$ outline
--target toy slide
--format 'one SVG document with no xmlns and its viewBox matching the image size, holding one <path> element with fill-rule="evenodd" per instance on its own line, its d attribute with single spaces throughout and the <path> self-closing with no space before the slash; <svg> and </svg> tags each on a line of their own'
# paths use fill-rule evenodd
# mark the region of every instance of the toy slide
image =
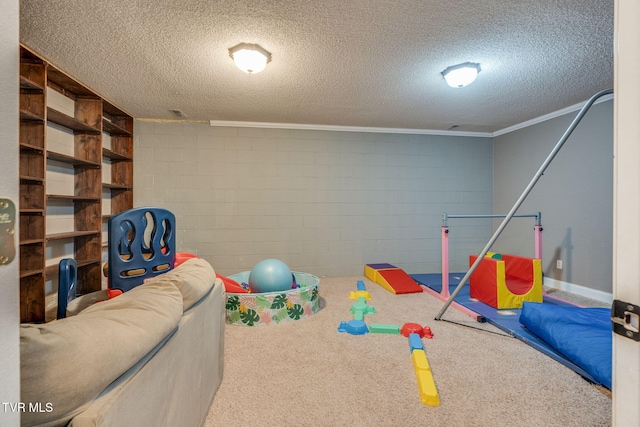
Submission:
<svg viewBox="0 0 640 427">
<path fill-rule="evenodd" d="M 390 264 L 382 263 L 380 264 L 367 264 L 365 267 L 365 276 L 369 279 L 378 284 L 392 293 L 397 294 L 418 293 L 424 290 L 418 285 L 414 279 L 401 269 Z"/>
</svg>

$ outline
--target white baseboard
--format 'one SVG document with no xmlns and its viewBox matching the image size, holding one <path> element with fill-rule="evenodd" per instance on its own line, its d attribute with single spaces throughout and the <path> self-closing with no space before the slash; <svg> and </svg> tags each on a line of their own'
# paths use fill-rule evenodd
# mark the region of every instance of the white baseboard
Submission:
<svg viewBox="0 0 640 427">
<path fill-rule="evenodd" d="M 571 283 L 558 280 L 546 277 L 544 277 L 543 284 L 546 287 L 561 290 L 595 300 L 611 304 L 613 301 L 612 293 L 610 293 L 594 289 Z"/>
</svg>

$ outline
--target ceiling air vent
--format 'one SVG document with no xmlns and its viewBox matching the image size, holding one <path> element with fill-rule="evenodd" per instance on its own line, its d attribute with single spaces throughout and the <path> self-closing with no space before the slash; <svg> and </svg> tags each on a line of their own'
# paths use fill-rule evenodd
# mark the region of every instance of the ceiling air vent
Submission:
<svg viewBox="0 0 640 427">
<path fill-rule="evenodd" d="M 181 110 L 177 109 L 172 109 L 170 110 L 176 117 L 181 118 L 186 118 L 186 116 Z"/>
</svg>

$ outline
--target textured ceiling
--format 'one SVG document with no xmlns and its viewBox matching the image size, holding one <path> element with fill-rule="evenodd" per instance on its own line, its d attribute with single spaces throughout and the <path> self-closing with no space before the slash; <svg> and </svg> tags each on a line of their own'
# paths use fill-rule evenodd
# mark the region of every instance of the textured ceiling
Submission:
<svg viewBox="0 0 640 427">
<path fill-rule="evenodd" d="M 613 0 L 297 0 L 106 0 L 21 0 L 21 42 L 137 118 L 176 119 L 170 109 L 181 109 L 188 120 L 210 120 L 440 130 L 457 125 L 456 131 L 493 132 L 585 101 L 597 91 L 613 87 Z M 227 49 L 241 42 L 258 43 L 273 54 L 273 60 L 261 74 L 248 75 L 235 68 Z M 468 61 L 481 63 L 482 70 L 474 84 L 460 90 L 448 87 L 439 73 L 448 66 Z"/>
</svg>

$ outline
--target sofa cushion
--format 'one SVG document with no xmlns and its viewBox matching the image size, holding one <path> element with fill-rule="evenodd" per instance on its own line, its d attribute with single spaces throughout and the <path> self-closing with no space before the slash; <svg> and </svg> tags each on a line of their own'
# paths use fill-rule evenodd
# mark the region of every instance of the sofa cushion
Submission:
<svg viewBox="0 0 640 427">
<path fill-rule="evenodd" d="M 79 296 L 75 298 L 68 303 L 66 315 L 69 316 L 77 315 L 77 314 L 90 306 L 94 305 L 95 303 L 105 301 L 109 299 L 108 295 L 107 290 L 100 290 L 87 294 Z"/>
<path fill-rule="evenodd" d="M 182 316 L 182 297 L 177 288 L 168 282 L 144 284 L 116 298 L 95 304 L 82 311 L 78 315 L 44 324 L 25 324 L 20 327 L 21 372 L 21 402 L 38 404 L 53 411 L 32 412 L 28 411 L 22 413 L 22 425 L 54 425 L 63 424 L 84 409 L 111 383 L 175 330 Z"/>
<path fill-rule="evenodd" d="M 176 286 L 182 294 L 183 304 L 183 311 L 186 311 L 205 296 L 214 285 L 216 277 L 214 270 L 208 262 L 199 258 L 192 258 L 185 261 L 173 270 L 167 272 L 147 280 L 145 283 L 170 283 Z"/>
</svg>

